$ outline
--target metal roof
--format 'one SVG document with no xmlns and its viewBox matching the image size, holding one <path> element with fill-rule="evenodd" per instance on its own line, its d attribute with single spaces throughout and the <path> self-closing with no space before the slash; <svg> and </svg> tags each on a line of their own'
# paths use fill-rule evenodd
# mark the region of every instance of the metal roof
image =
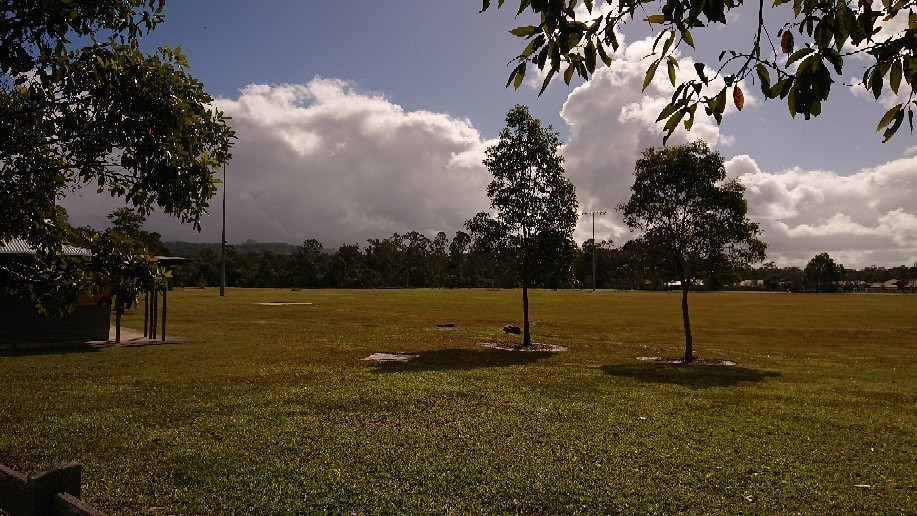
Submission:
<svg viewBox="0 0 917 516">
<path fill-rule="evenodd" d="M 20 254 L 31 255 L 36 254 L 36 250 L 24 240 L 15 238 L 5 241 L 0 241 L 0 254 Z M 84 248 L 67 245 L 63 245 L 59 254 L 62 256 L 91 256 L 91 251 Z"/>
<path fill-rule="evenodd" d="M 184 257 L 168 256 L 155 256 L 155 261 L 163 265 L 181 265 L 192 262 L 193 260 L 189 258 Z"/>
</svg>

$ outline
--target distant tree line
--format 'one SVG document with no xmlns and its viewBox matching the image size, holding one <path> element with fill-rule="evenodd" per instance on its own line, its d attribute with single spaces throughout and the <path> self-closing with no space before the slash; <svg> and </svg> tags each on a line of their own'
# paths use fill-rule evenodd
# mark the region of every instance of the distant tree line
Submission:
<svg viewBox="0 0 917 516">
<path fill-rule="evenodd" d="M 511 250 L 491 248 L 483 235 L 474 236 L 470 231 L 459 231 L 450 239 L 442 231 L 432 239 L 414 231 L 381 239 L 369 239 L 365 245 L 345 244 L 336 249 L 328 249 L 312 238 L 288 253 L 265 251 L 242 251 L 236 246 L 227 246 L 227 285 L 234 287 L 297 288 L 515 288 L 521 285 Z M 653 267 L 645 244 L 631 240 L 617 247 L 609 240 L 589 241 L 567 246 L 558 260 L 538 268 L 532 284 L 538 288 L 592 288 L 592 251 L 596 252 L 596 286 L 601 289 L 636 289 L 663 290 L 669 280 Z M 704 283 L 693 288 L 707 290 L 730 290 L 739 289 L 804 292 L 815 292 L 814 277 L 807 276 L 805 267 L 779 267 L 769 262 L 759 267 L 699 278 Z M 892 280 L 917 280 L 917 265 L 892 267 L 869 266 L 859 270 L 845 268 L 838 263 L 837 275 L 818 288 L 820 292 L 855 291 L 857 281 L 872 284 Z M 174 285 L 190 287 L 218 286 L 220 281 L 220 257 L 217 245 L 206 247 L 191 256 L 195 261 L 174 270 Z M 166 242 L 165 246 L 176 255 L 172 242 Z M 740 285 L 741 280 L 751 280 L 753 284 Z M 250 250 L 250 244 L 239 247 Z"/>
<path fill-rule="evenodd" d="M 369 239 L 365 245 L 345 244 L 334 250 L 325 249 L 317 240 L 309 239 L 289 253 L 261 252 L 241 252 L 234 246 L 227 246 L 226 261 L 227 285 L 235 287 L 343 288 L 511 288 L 520 286 L 513 248 L 495 245 L 488 234 L 459 231 L 450 239 L 441 231 L 433 239 L 413 231 L 380 239 Z M 579 288 L 592 283 L 592 240 L 580 246 L 570 242 L 559 255 L 555 250 L 552 262 L 537 262 L 531 285 L 541 288 Z M 597 284 L 599 288 L 625 288 L 643 283 L 641 249 L 629 242 L 621 248 L 614 248 L 610 241 L 601 241 L 595 248 L 597 255 Z M 220 281 L 220 258 L 218 250 L 206 247 L 193 256 L 194 261 L 173 272 L 175 286 L 218 286 Z"/>
<path fill-rule="evenodd" d="M 892 267 L 884 267 L 873 265 L 860 269 L 845 268 L 843 264 L 837 263 L 826 253 L 820 253 L 811 259 L 804 268 L 796 267 L 778 267 L 771 261 L 762 266 L 748 271 L 743 278 L 754 281 L 754 285 L 744 285 L 743 288 L 774 291 L 809 292 L 846 292 L 857 291 L 872 285 L 884 283 L 890 280 L 897 280 L 897 288 L 901 290 L 910 289 L 909 285 L 917 279 L 917 262 L 911 266 L 903 265 Z"/>
</svg>

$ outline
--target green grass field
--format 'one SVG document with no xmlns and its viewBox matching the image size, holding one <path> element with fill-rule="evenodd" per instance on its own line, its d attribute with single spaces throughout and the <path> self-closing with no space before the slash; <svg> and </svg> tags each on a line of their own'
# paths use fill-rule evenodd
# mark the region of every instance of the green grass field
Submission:
<svg viewBox="0 0 917 516">
<path fill-rule="evenodd" d="M 558 354 L 509 352 L 479 348 L 477 341 L 513 340 L 500 327 L 522 319 L 519 290 L 392 290 L 350 291 L 230 290 L 224 300 L 213 290 L 178 290 L 169 295 L 169 332 L 194 339 L 193 343 L 84 351 L 0 355 L 0 462 L 20 470 L 35 470 L 73 459 L 84 463 L 83 499 L 109 514 L 228 513 L 414 513 L 803 512 L 917 513 L 917 296 L 700 293 L 690 296 L 697 356 L 736 360 L 735 367 L 661 365 L 636 361 L 636 356 L 681 354 L 683 345 L 678 293 L 535 291 L 532 295 L 533 339 L 571 347 Z M 376 364 L 360 360 L 373 352 L 413 352 L 421 356 L 408 364 Z M 262 301 L 310 302 L 314 305 L 259 306 Z M 141 327 L 137 314 L 126 317 L 125 326 Z M 453 329 L 435 328 L 439 322 L 455 322 Z"/>
</svg>

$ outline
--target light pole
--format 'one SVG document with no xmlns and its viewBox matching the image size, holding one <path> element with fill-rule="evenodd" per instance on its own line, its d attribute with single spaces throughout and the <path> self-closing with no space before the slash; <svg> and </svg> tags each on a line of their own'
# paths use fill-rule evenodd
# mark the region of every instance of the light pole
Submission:
<svg viewBox="0 0 917 516">
<path fill-rule="evenodd" d="M 226 244 L 226 178 L 226 167 L 224 162 L 223 167 L 223 188 L 222 211 L 222 225 L 221 248 L 221 273 L 220 296 L 225 297 L 226 275 L 225 250 Z"/>
<path fill-rule="evenodd" d="M 604 210 L 597 210 L 595 211 L 587 212 L 583 212 L 582 215 L 587 216 L 592 215 L 592 236 L 593 250 L 592 257 L 593 273 L 592 275 L 593 285 L 592 292 L 596 291 L 596 253 L 595 228 L 595 215 L 604 215 L 608 212 Z"/>
</svg>

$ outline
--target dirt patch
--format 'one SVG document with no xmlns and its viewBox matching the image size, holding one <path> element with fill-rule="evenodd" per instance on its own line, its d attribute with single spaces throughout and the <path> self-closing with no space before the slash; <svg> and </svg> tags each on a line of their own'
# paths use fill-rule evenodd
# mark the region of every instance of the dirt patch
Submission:
<svg viewBox="0 0 917 516">
<path fill-rule="evenodd" d="M 716 366 L 732 366 L 736 365 L 736 362 L 730 360 L 711 358 L 707 358 L 695 357 L 690 363 L 686 363 L 683 357 L 637 357 L 637 360 L 651 362 L 667 364 L 697 365 Z"/>
<path fill-rule="evenodd" d="M 415 354 L 391 353 L 375 353 L 362 359 L 363 360 L 382 362 L 407 362 L 420 356 Z"/>
<path fill-rule="evenodd" d="M 311 305 L 314 303 L 308 302 L 260 302 L 255 304 L 266 306 L 275 306 L 296 305 Z"/>
<path fill-rule="evenodd" d="M 534 342 L 529 346 L 523 348 L 521 345 L 502 342 L 481 342 L 477 345 L 487 348 L 508 351 L 539 352 L 560 352 L 567 351 L 569 348 L 559 345 Z"/>
</svg>

